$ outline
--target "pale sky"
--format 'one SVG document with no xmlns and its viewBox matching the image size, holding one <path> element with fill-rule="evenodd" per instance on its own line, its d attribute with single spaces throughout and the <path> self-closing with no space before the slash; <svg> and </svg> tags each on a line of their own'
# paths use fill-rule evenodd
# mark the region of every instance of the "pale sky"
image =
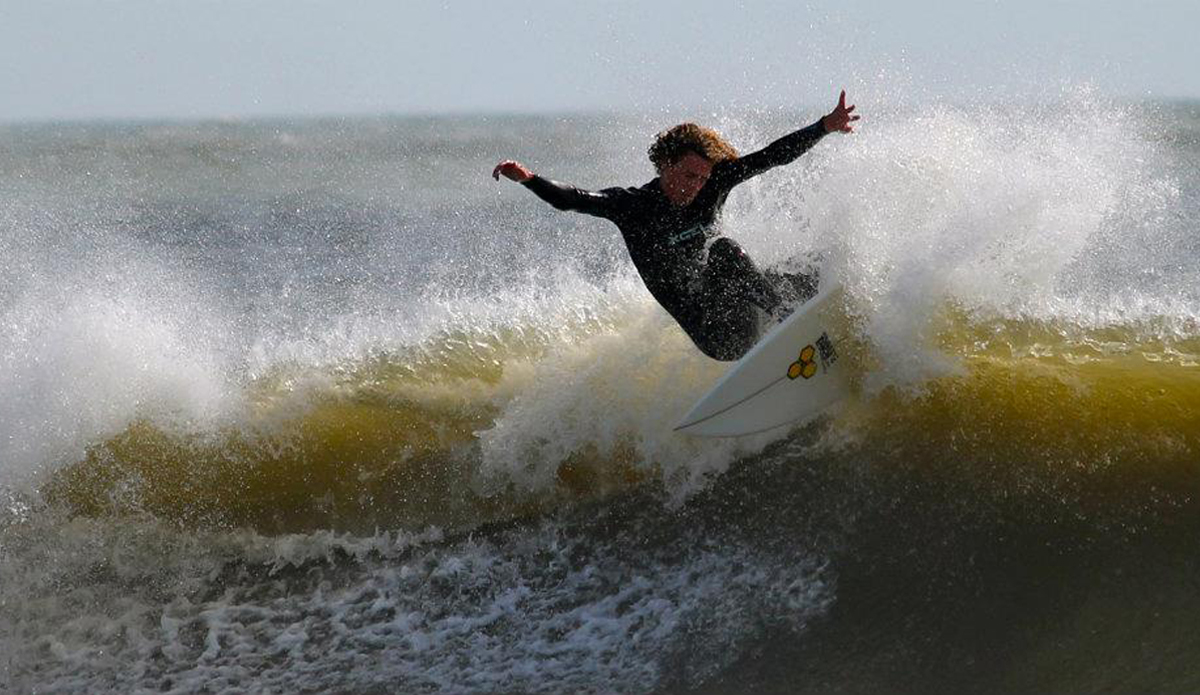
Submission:
<svg viewBox="0 0 1200 695">
<path fill-rule="evenodd" d="M 1200 99 L 1200 0 L 1099 1 L 849 0 L 837 3 L 640 0 L 497 0 L 426 2 L 418 0 L 0 0 L 0 121 L 110 118 L 183 118 L 402 113 L 617 111 L 642 112 L 685 106 L 741 107 L 831 104 L 842 85 L 860 102 L 948 99 L 1020 100 L 1061 93 L 1062 88 L 1086 85 L 1116 97 Z"/>
</svg>

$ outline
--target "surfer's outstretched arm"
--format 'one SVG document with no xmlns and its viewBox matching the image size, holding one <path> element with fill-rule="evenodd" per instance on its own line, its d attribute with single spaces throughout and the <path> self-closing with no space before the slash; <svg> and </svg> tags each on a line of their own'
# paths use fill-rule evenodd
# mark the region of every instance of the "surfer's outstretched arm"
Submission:
<svg viewBox="0 0 1200 695">
<path fill-rule="evenodd" d="M 736 185 L 771 168 L 790 163 L 807 151 L 828 133 L 836 132 L 853 133 L 851 123 L 859 119 L 859 115 L 852 115 L 855 105 L 845 106 L 845 90 L 840 95 L 838 104 L 833 111 L 811 125 L 796 131 L 777 140 L 760 150 L 721 164 L 712 174 L 722 177 L 728 186 Z"/>
<path fill-rule="evenodd" d="M 496 166 L 492 177 L 498 180 L 501 175 L 520 183 L 533 192 L 540 198 L 559 210 L 573 211 L 612 219 L 618 212 L 617 198 L 624 189 L 607 189 L 594 192 L 581 189 L 538 176 L 518 162 L 507 159 Z"/>
</svg>

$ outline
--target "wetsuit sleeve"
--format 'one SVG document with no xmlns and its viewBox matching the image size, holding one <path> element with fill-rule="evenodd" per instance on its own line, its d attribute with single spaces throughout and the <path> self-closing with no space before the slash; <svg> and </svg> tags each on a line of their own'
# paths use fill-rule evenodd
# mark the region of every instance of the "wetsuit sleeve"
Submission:
<svg viewBox="0 0 1200 695">
<path fill-rule="evenodd" d="M 823 122 L 819 119 L 816 123 L 785 136 L 773 142 L 764 148 L 720 165 L 719 175 L 723 184 L 730 188 L 771 168 L 787 164 L 795 160 L 819 141 L 826 133 Z"/>
<path fill-rule="evenodd" d="M 621 197 L 625 189 L 616 188 L 597 191 L 588 191 L 541 177 L 536 175 L 522 184 L 540 198 L 559 210 L 572 211 L 615 220 L 622 208 Z"/>
</svg>

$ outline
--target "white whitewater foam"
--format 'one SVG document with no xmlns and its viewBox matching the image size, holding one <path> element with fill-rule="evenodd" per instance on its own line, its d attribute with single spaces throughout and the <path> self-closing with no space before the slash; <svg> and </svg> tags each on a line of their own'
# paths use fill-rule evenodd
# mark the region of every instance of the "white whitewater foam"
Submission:
<svg viewBox="0 0 1200 695">
<path fill-rule="evenodd" d="M 988 319 L 999 317 L 1087 322 L 1114 306 L 1130 306 L 1130 293 L 1139 295 L 1150 319 L 1178 309 L 1171 287 L 1137 288 L 1126 281 L 1118 294 L 1103 283 L 1106 277 L 1132 275 L 1142 268 L 1168 267 L 1170 248 L 1183 242 L 1184 228 L 1154 226 L 1170 218 L 1179 201 L 1177 185 L 1166 176 L 1168 157 L 1150 137 L 1156 122 L 1152 113 L 1108 102 L 1085 88 L 1064 91 L 1059 102 L 1015 108 L 931 105 L 915 112 L 870 108 L 855 135 L 826 137 L 797 164 L 748 184 L 746 197 L 731 199 L 729 226 L 757 256 L 771 260 L 798 246 L 823 251 L 827 270 L 842 279 L 864 336 L 874 347 L 880 365 L 867 381 L 870 392 L 889 385 L 911 386 L 955 368 L 933 345 L 939 315 L 950 303 Z"/>
<path fill-rule="evenodd" d="M 34 524 L 4 529 L 0 617 L 8 687 L 46 692 L 351 691 L 383 687 L 401 692 L 647 692 L 666 680 L 696 684 L 737 660 L 765 626 L 798 634 L 830 605 L 833 587 L 818 561 L 772 557 L 737 545 L 691 538 L 685 547 L 647 553 L 574 538 L 549 522 L 497 537 L 444 543 L 436 531 L 357 538 L 327 533 L 270 539 L 250 534 L 186 534 L 148 522 L 76 522 L 47 527 Z"/>
</svg>

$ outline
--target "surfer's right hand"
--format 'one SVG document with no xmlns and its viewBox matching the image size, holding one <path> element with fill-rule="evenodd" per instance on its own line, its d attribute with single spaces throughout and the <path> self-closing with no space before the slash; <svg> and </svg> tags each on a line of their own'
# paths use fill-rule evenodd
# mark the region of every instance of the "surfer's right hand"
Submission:
<svg viewBox="0 0 1200 695">
<path fill-rule="evenodd" d="M 495 180 L 499 180 L 500 175 L 504 175 L 508 179 L 522 183 L 531 179 L 535 175 L 527 168 L 518 162 L 511 160 L 504 160 L 497 165 L 493 171 L 492 175 Z"/>
</svg>

